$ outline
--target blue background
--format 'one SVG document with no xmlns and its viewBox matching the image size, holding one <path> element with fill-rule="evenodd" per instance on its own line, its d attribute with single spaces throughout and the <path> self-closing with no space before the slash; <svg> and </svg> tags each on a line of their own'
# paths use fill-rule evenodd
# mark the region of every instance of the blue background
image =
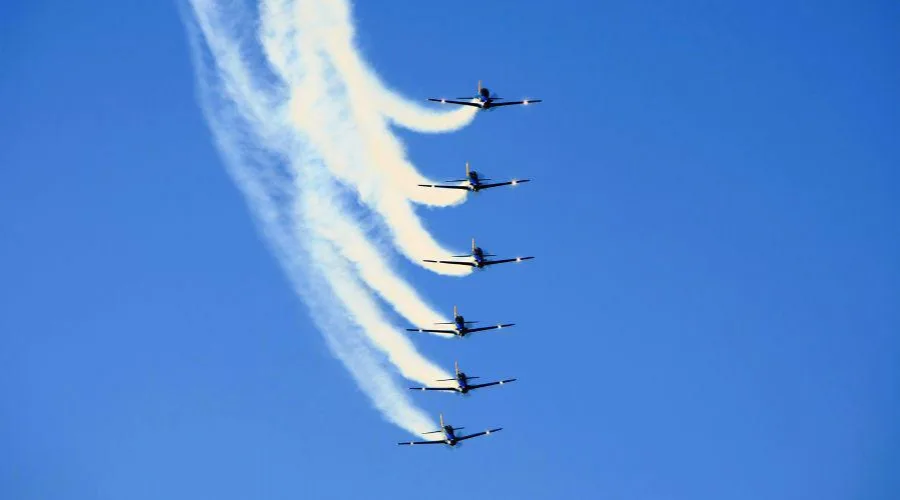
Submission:
<svg viewBox="0 0 900 500">
<path fill-rule="evenodd" d="M 424 407 L 468 428 L 503 425 L 504 432 L 453 451 L 395 446 L 407 434 L 383 421 L 328 350 L 260 236 L 236 187 L 227 176 L 196 103 L 193 73 L 178 3 L 104 1 L 83 5 L 61 1 L 7 2 L 0 6 L 1 94 L 0 129 L 0 496 L 7 498 L 530 498 L 793 499 L 896 498 L 900 491 L 900 366 L 898 175 L 898 5 L 894 2 L 573 2 L 361 2 L 356 7 L 360 47 L 388 83 L 412 99 L 467 94 L 479 78 L 502 96 L 545 98 L 540 105 L 485 114 L 460 133 L 430 136 L 401 131 L 414 162 L 431 177 L 457 178 L 465 161 L 492 177 L 531 177 L 534 183 L 484 194 L 458 208 L 419 211 L 442 241 L 464 249 L 473 235 L 492 253 L 537 255 L 537 260 L 460 279 L 435 276 L 395 258 L 405 275 L 444 311 L 458 303 L 469 319 L 518 322 L 516 328 L 466 341 L 416 340 L 422 351 L 449 369 L 456 358 L 470 375 L 520 378 L 517 383 L 461 398 L 414 394 Z"/>
</svg>

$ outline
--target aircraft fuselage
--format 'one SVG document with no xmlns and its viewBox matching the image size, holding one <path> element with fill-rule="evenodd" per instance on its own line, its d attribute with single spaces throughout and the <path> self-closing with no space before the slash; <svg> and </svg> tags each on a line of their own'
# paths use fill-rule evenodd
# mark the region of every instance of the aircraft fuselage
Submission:
<svg viewBox="0 0 900 500">
<path fill-rule="evenodd" d="M 481 188 L 481 182 L 479 178 L 478 173 L 474 171 L 470 171 L 468 175 L 469 190 L 475 192 L 479 191 Z"/>
<path fill-rule="evenodd" d="M 474 248 L 472 256 L 473 256 L 475 263 L 475 267 L 480 268 L 484 267 L 485 257 L 484 259 L 484 254 L 482 249 L 478 247 Z"/>
<path fill-rule="evenodd" d="M 483 109 L 489 108 L 494 100 L 489 89 L 482 87 L 478 91 L 478 99 L 480 104 Z"/>
<path fill-rule="evenodd" d="M 456 333 L 460 337 L 464 337 L 468 332 L 468 328 L 465 321 L 464 317 L 461 315 L 459 315 L 454 317 L 454 325 Z"/>
<path fill-rule="evenodd" d="M 463 394 L 467 394 L 469 392 L 468 379 L 466 375 L 462 372 L 457 373 L 457 385 L 458 383 L 457 391 Z"/>
<path fill-rule="evenodd" d="M 445 441 L 448 445 L 453 446 L 457 445 L 457 440 L 452 426 L 445 426 L 444 429 Z"/>
</svg>

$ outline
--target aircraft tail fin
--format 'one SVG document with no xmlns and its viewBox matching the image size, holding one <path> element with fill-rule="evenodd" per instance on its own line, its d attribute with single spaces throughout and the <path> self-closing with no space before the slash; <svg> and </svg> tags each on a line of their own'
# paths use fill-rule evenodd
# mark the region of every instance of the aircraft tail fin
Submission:
<svg viewBox="0 0 900 500">
<path fill-rule="evenodd" d="M 455 371 L 458 378 L 460 372 L 459 369 L 458 365 L 458 361 L 455 361 Z"/>
<path fill-rule="evenodd" d="M 480 80 L 478 80 L 477 89 L 477 95 L 481 95 L 482 85 L 482 81 Z"/>
<path fill-rule="evenodd" d="M 466 177 L 468 178 L 470 174 L 470 165 L 468 161 L 466 161 Z"/>
<path fill-rule="evenodd" d="M 443 417 L 442 413 L 439 414 L 439 418 L 441 429 L 445 428 L 444 427 L 444 424 Z"/>
<path fill-rule="evenodd" d="M 458 309 L 456 305 L 454 305 L 453 309 L 454 321 L 458 316 Z"/>
<path fill-rule="evenodd" d="M 474 254 L 476 246 L 475 238 L 473 236 L 471 246 L 473 254 Z"/>
</svg>

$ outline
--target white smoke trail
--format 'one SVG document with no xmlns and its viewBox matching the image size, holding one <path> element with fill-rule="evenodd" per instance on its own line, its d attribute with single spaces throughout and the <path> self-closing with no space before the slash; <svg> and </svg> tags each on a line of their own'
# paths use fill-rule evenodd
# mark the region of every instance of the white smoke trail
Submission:
<svg viewBox="0 0 900 500">
<path fill-rule="evenodd" d="M 345 255 L 358 263 L 364 260 L 373 263 L 366 267 L 365 276 L 379 276 L 378 281 L 374 278 L 367 280 L 370 285 L 378 289 L 397 290 L 400 295 L 396 299 L 392 293 L 385 293 L 387 299 L 405 316 L 412 321 L 418 323 L 439 319 L 443 316 L 428 307 L 421 307 L 417 310 L 411 309 L 408 305 L 421 302 L 412 289 L 389 270 L 389 265 L 364 236 L 359 227 L 346 222 L 345 218 L 330 215 L 334 210 L 332 197 L 322 197 L 323 189 L 313 189 L 313 195 L 318 195 L 322 201 L 329 201 L 314 207 L 328 224 L 322 224 L 322 231 L 341 247 Z M 227 84 L 236 105 L 253 121 L 257 132 L 262 131 L 262 140 L 270 142 L 275 134 L 270 131 L 273 119 L 266 120 L 260 117 L 264 115 L 278 115 L 279 111 L 272 106 L 272 111 L 266 112 L 266 96 L 249 84 L 246 70 L 237 66 L 239 52 L 233 47 L 229 49 L 227 42 L 220 36 L 211 38 L 211 44 L 219 61 L 226 61 L 223 65 L 223 75 L 228 77 Z M 198 15 L 201 27 L 205 27 L 208 33 L 217 33 L 221 28 L 210 22 L 208 11 L 200 11 L 204 15 Z M 314 188 L 317 181 L 312 181 L 308 183 Z M 400 308 L 405 303 L 408 307 Z"/>
<path fill-rule="evenodd" d="M 356 183 L 368 189 L 366 198 L 381 196 L 381 204 L 408 203 L 405 199 L 391 192 L 380 196 L 373 187 L 380 179 L 367 173 L 371 168 L 354 152 L 363 150 L 357 135 L 342 132 L 354 127 L 353 123 L 340 117 L 341 101 L 334 93 L 334 87 L 324 80 L 321 57 L 311 47 L 299 56 L 293 51 L 296 46 L 315 46 L 312 42 L 297 39 L 299 33 L 284 22 L 287 10 L 284 2 L 267 2 L 262 10 L 263 42 L 267 54 L 284 78 L 293 78 L 293 107 L 300 99 L 306 103 L 300 111 L 292 114 L 296 126 L 308 137 L 314 138 L 313 142 L 322 154 L 325 163 L 338 172 L 341 179 L 365 178 L 366 182 Z M 425 306 L 408 284 L 396 277 L 382 253 L 370 243 L 358 226 L 341 219 L 322 218 L 330 222 L 321 228 L 322 233 L 335 243 L 341 253 L 356 264 L 367 284 L 392 305 L 396 311 L 415 324 L 445 320 L 442 314 Z M 406 211 L 400 211 L 396 217 L 403 221 L 402 227 L 419 227 L 413 235 L 403 234 L 422 247 L 416 251 L 424 256 L 445 254 L 449 251 L 429 243 L 430 237 L 421 227 L 415 215 L 408 206 Z M 289 65 L 290 61 L 297 61 L 302 57 L 302 65 Z M 425 234 L 427 238 L 419 242 L 419 234 Z M 330 88 L 332 95 L 325 95 Z M 471 272 L 464 267 L 463 273 Z"/>
<path fill-rule="evenodd" d="M 397 124 L 409 129 L 421 132 L 447 132 L 457 130 L 469 124 L 474 118 L 477 112 L 474 108 L 464 107 L 450 113 L 437 113 L 405 99 L 388 89 L 378 76 L 361 57 L 359 50 L 355 44 L 355 31 L 352 23 L 350 6 L 346 0 L 320 0 L 314 4 L 315 18 L 301 19 L 305 27 L 316 32 L 319 39 L 324 41 L 324 48 L 333 59 L 339 72 L 345 80 L 356 82 L 355 88 L 368 90 L 373 94 L 357 104 L 361 106 L 368 105 L 378 110 Z M 397 141 L 391 134 L 389 144 Z"/>
<path fill-rule="evenodd" d="M 363 203 L 377 211 L 384 219 L 399 249 L 416 264 L 442 274 L 465 275 L 471 272 L 470 268 L 441 266 L 424 263 L 422 258 L 448 255 L 456 253 L 439 245 L 424 228 L 412 209 L 410 201 L 440 206 L 458 203 L 465 198 L 466 192 L 425 190 L 416 185 L 433 182 L 419 174 L 407 160 L 402 146 L 391 132 L 378 103 L 390 94 L 364 66 L 342 63 L 350 59 L 343 50 L 330 49 L 335 45 L 350 47 L 351 39 L 342 45 L 322 42 L 334 38 L 330 28 L 335 25 L 316 2 L 294 3 L 292 10 L 284 0 L 268 0 L 262 5 L 263 44 L 276 72 L 292 85 L 293 93 L 290 112 L 295 125 L 306 133 L 322 155 L 328 168 L 345 184 L 355 189 Z M 467 124 L 474 115 L 474 110 L 466 109 L 450 113 L 438 113 L 408 105 L 420 119 L 445 122 L 444 129 L 459 126 L 461 116 Z M 291 47 L 304 46 L 302 76 L 289 62 L 299 59 Z M 341 73 L 340 67 L 351 66 L 351 70 Z M 400 98 L 392 97 L 391 101 L 400 102 Z"/>
<path fill-rule="evenodd" d="M 405 393 L 381 365 L 375 352 L 343 319 L 338 309 L 333 307 L 327 294 L 328 284 L 304 256 L 322 251 L 304 243 L 307 239 L 300 237 L 299 229 L 291 226 L 292 218 L 286 212 L 291 202 L 278 203 L 278 199 L 291 198 L 290 191 L 281 190 L 272 181 L 277 168 L 271 158 L 257 150 L 242 148 L 242 144 L 255 142 L 254 137 L 248 137 L 244 115 L 238 109 L 233 94 L 236 87 L 232 82 L 225 82 L 209 69 L 203 60 L 202 35 L 188 22 L 200 87 L 201 102 L 232 175 L 245 193 L 261 228 L 291 279 L 298 293 L 304 297 L 316 322 L 336 356 L 343 361 L 358 384 L 388 420 L 413 433 L 420 433 L 435 426 L 434 421 L 411 403 Z M 233 59 L 229 63 L 237 67 L 240 61 Z M 231 91 L 217 88 L 218 82 Z M 219 46 L 219 58 L 224 54 Z"/>
<path fill-rule="evenodd" d="M 354 268 L 369 288 L 376 291 L 401 314 L 416 324 L 445 319 L 426 304 L 406 282 L 399 278 L 339 200 L 340 196 L 326 172 L 355 187 L 363 200 L 380 213 L 407 256 L 428 247 L 408 245 L 409 234 L 424 233 L 438 257 L 449 253 L 432 240 L 413 213 L 397 179 L 405 175 L 419 182 L 428 182 L 406 161 L 404 150 L 372 107 L 347 113 L 350 90 L 362 82 L 343 82 L 339 92 L 329 87 L 337 78 L 322 55 L 297 44 L 303 24 L 288 25 L 272 24 L 272 16 L 281 18 L 291 5 L 284 2 L 267 2 L 263 12 L 262 42 L 269 62 L 282 81 L 276 84 L 261 82 L 249 68 L 242 43 L 221 19 L 234 19 L 234 11 L 220 15 L 216 4 L 208 0 L 190 0 L 199 32 L 189 23 L 204 110 L 233 177 L 244 192 L 263 231 L 300 294 L 309 305 L 333 352 L 345 363 L 359 385 L 388 419 L 413 433 L 431 429 L 434 423 L 412 404 L 381 364 L 373 348 L 380 350 L 407 378 L 426 383 L 450 376 L 420 356 L 409 341 L 384 319 L 375 300 L 354 275 Z M 380 168 L 377 176 L 356 151 L 371 152 L 386 133 L 397 146 L 378 158 L 397 162 L 404 169 Z M 410 106 L 402 112 L 412 121 L 440 122 L 439 115 Z M 330 291 L 334 301 L 302 284 L 311 277 Z M 373 119 L 381 128 L 356 127 L 355 123 Z M 340 320 L 344 309 L 355 327 Z M 377 188 L 367 192 L 359 188 L 370 182 Z M 389 94 L 386 90 L 367 91 L 370 95 Z M 204 48 L 209 50 L 212 61 L 204 61 Z M 297 99 L 305 99 L 305 107 L 296 108 Z M 330 134 L 315 135 L 318 129 L 328 129 Z M 317 118 L 307 125 L 304 121 L 309 115 Z"/>
</svg>

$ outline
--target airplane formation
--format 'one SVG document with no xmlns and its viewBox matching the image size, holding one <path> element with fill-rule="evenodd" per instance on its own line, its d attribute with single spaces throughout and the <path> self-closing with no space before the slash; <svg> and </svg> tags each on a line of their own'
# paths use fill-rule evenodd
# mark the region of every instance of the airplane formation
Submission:
<svg viewBox="0 0 900 500">
<path fill-rule="evenodd" d="M 470 254 L 450 256 L 457 260 L 424 259 L 425 263 L 468 266 L 474 269 L 483 269 L 493 265 L 531 260 L 533 256 L 496 259 L 496 255 L 487 253 L 472 238 Z M 454 305 L 452 322 L 442 323 L 435 323 L 436 328 L 409 328 L 407 332 L 425 332 L 452 335 L 458 338 L 464 338 L 474 333 L 511 327 L 515 323 L 502 323 L 481 327 L 472 326 L 479 321 L 467 321 Z M 478 81 L 476 96 L 454 99 L 431 98 L 427 100 L 440 103 L 475 107 L 482 111 L 489 111 L 497 107 L 538 103 L 541 99 L 513 101 L 507 101 L 493 93 Z M 505 186 L 512 186 L 531 181 L 527 179 L 514 179 L 501 182 L 485 183 L 493 179 L 480 176 L 478 172 L 471 170 L 467 161 L 465 178 L 446 181 L 446 184 L 419 184 L 420 187 L 431 188 L 464 190 L 475 193 L 491 188 Z M 458 360 L 455 364 L 455 378 L 438 380 L 434 382 L 454 382 L 451 386 L 417 387 L 410 387 L 409 390 L 447 392 L 465 395 L 474 390 L 494 386 L 498 386 L 514 382 L 515 378 L 506 379 L 485 383 L 469 383 L 478 376 L 470 376 L 460 370 Z M 441 439 L 399 442 L 398 445 L 417 445 L 442 444 L 452 448 L 459 446 L 462 441 L 499 432 L 503 428 L 494 428 L 466 435 L 457 435 L 456 432 L 465 428 L 444 424 L 443 414 L 439 414 L 440 429 L 423 434 L 441 434 Z"/>
</svg>

